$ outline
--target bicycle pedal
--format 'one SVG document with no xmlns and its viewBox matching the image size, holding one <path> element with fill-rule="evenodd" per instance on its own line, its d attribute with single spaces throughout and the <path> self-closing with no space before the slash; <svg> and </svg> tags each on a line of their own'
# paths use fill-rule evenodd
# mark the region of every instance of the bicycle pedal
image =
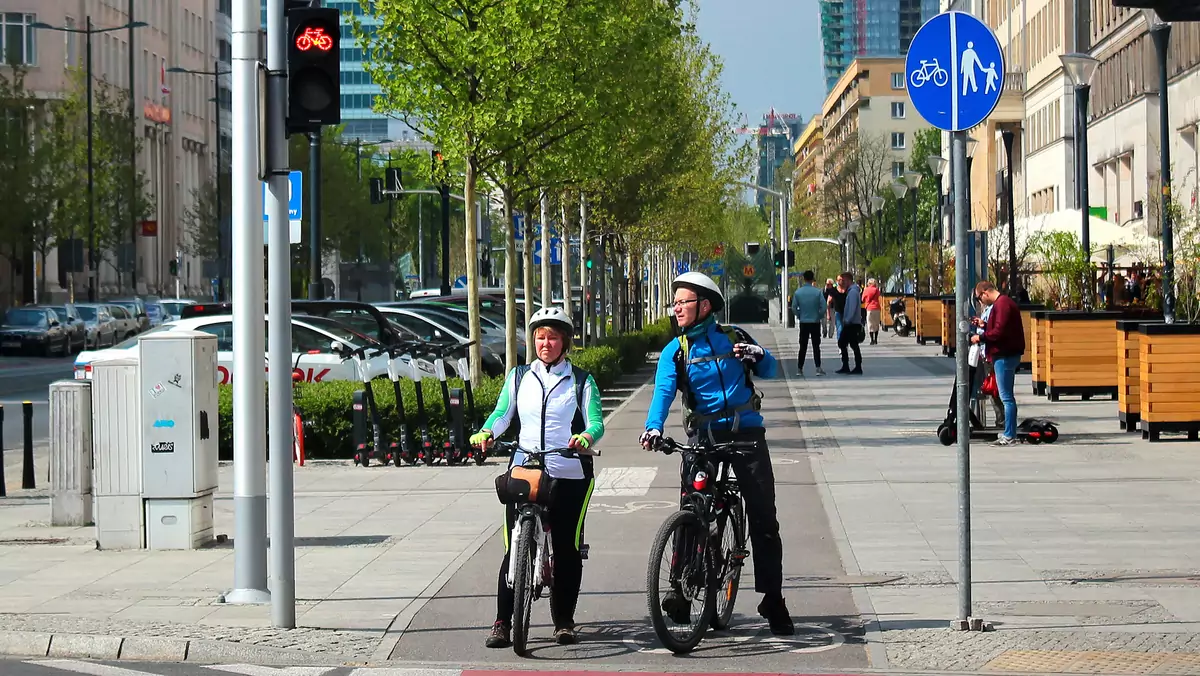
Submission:
<svg viewBox="0 0 1200 676">
<path fill-rule="evenodd" d="M 750 551 L 746 549 L 738 549 L 733 552 L 733 559 L 740 562 L 743 561 L 750 556 Z"/>
<path fill-rule="evenodd" d="M 580 553 L 581 559 L 585 560 L 589 559 L 590 545 L 586 544 L 582 544 L 580 547 Z"/>
</svg>

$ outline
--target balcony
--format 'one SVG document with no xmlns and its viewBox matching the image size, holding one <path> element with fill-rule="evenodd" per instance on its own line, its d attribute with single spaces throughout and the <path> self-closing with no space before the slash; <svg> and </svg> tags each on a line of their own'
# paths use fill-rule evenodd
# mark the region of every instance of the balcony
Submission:
<svg viewBox="0 0 1200 676">
<path fill-rule="evenodd" d="M 1002 82 L 1001 98 L 989 119 L 995 123 L 1021 123 L 1025 117 L 1025 102 L 1024 98 L 1027 77 L 1025 72 L 1020 72 L 1006 72 Z"/>
</svg>

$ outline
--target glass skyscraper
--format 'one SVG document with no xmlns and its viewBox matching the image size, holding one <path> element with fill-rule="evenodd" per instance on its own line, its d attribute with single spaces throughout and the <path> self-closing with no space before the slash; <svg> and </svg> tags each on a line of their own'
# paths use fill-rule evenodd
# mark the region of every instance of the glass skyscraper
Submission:
<svg viewBox="0 0 1200 676">
<path fill-rule="evenodd" d="M 940 11 L 938 0 L 821 0 L 820 12 L 825 74 L 827 91 L 832 90 L 838 79 L 852 61 L 860 57 L 891 57 L 905 55 L 913 37 L 922 24 Z"/>
</svg>

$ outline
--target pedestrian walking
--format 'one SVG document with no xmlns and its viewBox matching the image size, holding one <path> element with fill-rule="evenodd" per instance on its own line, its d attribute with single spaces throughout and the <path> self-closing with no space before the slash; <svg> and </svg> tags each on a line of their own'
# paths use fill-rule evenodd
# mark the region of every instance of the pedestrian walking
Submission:
<svg viewBox="0 0 1200 676">
<path fill-rule="evenodd" d="M 1010 297 L 1001 295 L 992 283 L 985 280 L 978 283 L 975 289 L 976 299 L 985 306 L 991 306 L 991 311 L 985 323 L 981 317 L 972 320 L 975 325 L 983 329 L 983 334 L 971 336 L 971 343 L 984 343 L 986 347 L 986 356 L 993 366 L 1000 398 L 1004 407 L 1004 431 L 998 438 L 994 445 L 1004 446 L 1016 444 L 1017 408 L 1014 392 L 1015 375 L 1016 369 L 1025 350 L 1025 337 L 1018 305 Z"/>
<path fill-rule="evenodd" d="M 815 286 L 815 275 L 810 269 L 803 273 L 803 283 L 794 294 L 792 301 L 792 309 L 799 326 L 798 374 L 804 376 L 804 366 L 810 341 L 812 345 L 816 376 L 825 376 L 822 366 L 820 350 L 822 317 L 826 314 L 828 308 L 824 293 Z"/>
<path fill-rule="evenodd" d="M 824 313 L 823 322 L 823 337 L 828 338 L 833 338 L 835 328 L 833 307 L 830 301 L 830 294 L 835 288 L 835 284 L 833 278 L 827 278 L 822 294 L 824 299 L 826 308 Z"/>
<path fill-rule="evenodd" d="M 867 331 L 870 345 L 876 345 L 881 326 L 881 292 L 875 279 L 867 279 L 867 285 L 863 292 L 863 302 L 867 315 Z"/>
<path fill-rule="evenodd" d="M 838 344 L 841 356 L 842 366 L 836 373 L 843 374 L 862 375 L 862 359 L 859 345 L 864 339 L 865 331 L 862 324 L 861 305 L 861 289 L 853 280 L 852 272 L 844 272 L 839 276 L 838 283 L 844 305 L 838 339 Z M 852 349 L 855 359 L 855 366 L 853 370 L 849 369 L 848 349 Z"/>
<path fill-rule="evenodd" d="M 828 302 L 832 312 L 833 322 L 833 333 L 832 337 L 840 339 L 841 334 L 844 321 L 844 314 L 846 295 L 846 290 L 849 285 L 843 286 L 840 276 L 837 283 L 838 284 L 827 289 Z"/>
</svg>

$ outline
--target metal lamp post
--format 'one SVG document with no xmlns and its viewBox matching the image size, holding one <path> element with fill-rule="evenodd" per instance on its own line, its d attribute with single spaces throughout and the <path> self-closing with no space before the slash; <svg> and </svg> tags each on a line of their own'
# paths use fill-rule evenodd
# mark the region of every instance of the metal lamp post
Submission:
<svg viewBox="0 0 1200 676">
<path fill-rule="evenodd" d="M 1087 130 L 1087 111 L 1091 80 L 1099 64 L 1098 60 L 1084 53 L 1071 53 L 1060 56 L 1065 73 L 1074 85 L 1075 101 L 1076 157 L 1076 171 L 1077 191 L 1081 216 L 1081 247 L 1084 260 L 1090 267 L 1090 209 L 1089 196 Z M 1092 305 L 1093 286 L 1090 271 L 1083 294 L 1083 301 L 1086 309 L 1090 309 Z"/>
<path fill-rule="evenodd" d="M 1170 23 L 1162 20 L 1154 9 L 1142 9 L 1156 51 L 1159 81 L 1159 94 L 1161 205 L 1159 211 L 1161 227 L 1163 269 L 1162 274 L 1162 297 L 1164 320 L 1168 325 L 1175 322 L 1175 305 L 1173 239 L 1173 228 L 1169 206 L 1171 198 L 1170 131 L 1168 99 L 1169 95 L 1169 75 L 1167 67 L 1168 49 L 1172 27 Z"/>
<path fill-rule="evenodd" d="M 882 230 L 881 215 L 882 209 L 885 204 L 885 199 L 877 195 L 870 196 L 871 214 L 873 218 L 873 222 L 872 226 L 873 232 L 869 232 L 871 239 L 871 245 L 870 249 L 872 256 L 878 255 L 879 235 Z"/>
<path fill-rule="evenodd" d="M 941 235 L 942 229 L 942 210 L 943 200 L 942 181 L 947 160 L 943 157 L 934 155 L 926 158 L 927 165 L 936 179 L 936 185 L 937 197 L 934 218 L 937 224 L 938 244 L 938 282 L 937 290 L 940 295 L 943 290 L 944 260 L 944 246 Z M 931 231 L 931 240 L 933 234 Z"/>
<path fill-rule="evenodd" d="M 216 257 L 218 270 L 217 289 L 218 301 L 223 302 L 225 298 L 224 278 L 225 274 L 225 253 L 222 226 L 223 204 L 221 185 L 221 113 L 220 90 L 220 76 L 232 74 L 230 70 L 220 71 L 220 61 L 215 61 L 213 70 L 209 71 L 188 69 L 180 67 L 173 67 L 165 70 L 170 73 L 182 73 L 198 75 L 212 76 L 214 85 L 214 122 L 216 129 L 215 157 L 216 171 L 216 189 L 217 253 Z"/>
<path fill-rule="evenodd" d="M 904 296 L 904 251 L 903 224 L 904 198 L 909 189 L 906 183 L 898 180 L 891 183 L 891 188 L 897 200 L 897 239 L 899 247 L 899 275 L 900 285 L 899 294 Z"/>
<path fill-rule="evenodd" d="M 851 271 L 856 271 L 857 256 L 855 250 L 857 235 L 862 222 L 858 219 L 851 219 L 847 225 L 847 231 L 849 234 L 847 241 L 848 254 L 847 252 L 848 264 L 847 269 Z"/>
<path fill-rule="evenodd" d="M 1005 217 L 1008 221 L 1009 231 L 1008 254 L 1008 294 L 1014 299 L 1018 296 L 1021 282 L 1017 265 L 1015 238 L 1015 216 L 1013 178 L 1013 146 L 1015 138 L 1014 130 L 1007 128 L 1002 131 L 1002 138 L 1006 155 L 1006 162 L 1005 191 L 1007 196 Z"/>
<path fill-rule="evenodd" d="M 966 177 L 965 194 L 967 209 L 967 222 L 965 230 L 969 231 L 973 229 L 972 179 L 973 157 L 978 146 L 978 140 L 968 136 L 965 142 L 966 152 Z"/>
<path fill-rule="evenodd" d="M 914 284 L 914 297 L 919 291 L 919 259 L 917 229 L 917 214 L 918 208 L 919 186 L 923 178 L 923 173 L 911 170 L 904 173 L 904 180 L 909 189 L 912 207 L 911 211 L 910 226 L 912 233 L 913 254 L 912 269 Z"/>
<path fill-rule="evenodd" d="M 85 29 L 53 26 L 42 22 L 32 23 L 31 28 L 45 30 L 51 30 L 68 33 L 84 34 L 86 55 L 85 68 L 86 82 L 87 153 L 88 249 L 88 302 L 97 301 L 97 273 L 95 259 L 94 168 L 94 151 L 93 132 L 94 128 L 93 111 L 92 35 L 121 30 L 128 30 L 148 26 L 146 22 L 136 21 L 113 27 L 94 29 L 89 14 L 85 21 Z"/>
</svg>

